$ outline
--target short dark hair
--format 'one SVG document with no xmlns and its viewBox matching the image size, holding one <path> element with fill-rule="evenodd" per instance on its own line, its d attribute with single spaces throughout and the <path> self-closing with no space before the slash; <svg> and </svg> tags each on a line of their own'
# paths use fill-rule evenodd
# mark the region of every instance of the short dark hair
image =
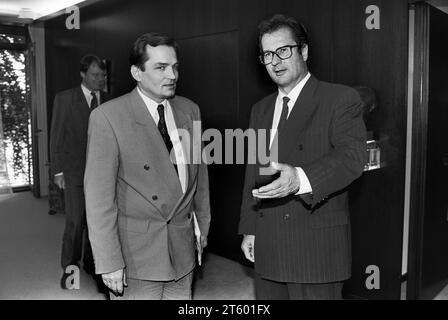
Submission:
<svg viewBox="0 0 448 320">
<path fill-rule="evenodd" d="M 302 48 L 304 44 L 309 45 L 309 41 L 306 29 L 302 24 L 298 22 L 293 18 L 289 16 L 281 14 L 277 14 L 266 20 L 262 20 L 258 26 L 259 34 L 259 48 L 261 53 L 263 51 L 261 41 L 264 34 L 271 33 L 276 31 L 282 28 L 286 28 L 290 30 L 299 48 Z"/>
<path fill-rule="evenodd" d="M 97 64 L 100 69 L 104 70 L 106 69 L 106 65 L 105 64 L 98 56 L 91 54 L 87 54 L 83 56 L 80 61 L 80 71 L 85 73 L 93 63 Z"/>
<path fill-rule="evenodd" d="M 137 38 L 134 43 L 131 49 L 129 58 L 130 66 L 134 65 L 140 69 L 140 70 L 145 71 L 144 63 L 149 59 L 146 50 L 146 46 L 149 45 L 155 47 L 162 45 L 174 48 L 177 56 L 178 54 L 179 47 L 177 43 L 173 38 L 157 33 L 146 33 Z"/>
</svg>

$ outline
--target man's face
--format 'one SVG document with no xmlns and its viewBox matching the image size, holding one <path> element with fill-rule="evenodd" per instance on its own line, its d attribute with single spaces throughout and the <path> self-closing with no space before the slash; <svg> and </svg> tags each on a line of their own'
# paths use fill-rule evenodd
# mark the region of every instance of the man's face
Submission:
<svg viewBox="0 0 448 320">
<path fill-rule="evenodd" d="M 90 91 L 97 90 L 101 90 L 104 88 L 105 82 L 106 74 L 105 70 L 103 70 L 96 64 L 98 63 L 92 63 L 86 72 L 81 72 L 82 81 L 83 85 L 87 87 Z"/>
<path fill-rule="evenodd" d="M 139 87 L 143 92 L 146 95 L 155 101 L 159 103 L 166 99 L 173 97 L 175 94 L 176 84 L 179 75 L 178 70 L 179 63 L 174 48 L 164 45 L 154 47 L 147 45 L 146 48 L 146 52 L 149 58 L 144 65 L 145 71 L 140 70 L 137 66 L 131 66 L 131 72 L 134 78 L 138 83 Z"/>
<path fill-rule="evenodd" d="M 281 60 L 277 55 L 273 55 L 273 59 L 271 64 L 266 65 L 266 69 L 272 79 L 278 86 L 282 90 L 287 94 L 294 88 L 297 83 L 305 77 L 308 71 L 306 63 L 308 56 L 308 49 L 306 45 L 301 49 L 298 47 L 291 48 L 292 52 L 291 57 L 284 60 Z M 269 33 L 262 35 L 261 44 L 263 52 L 268 51 L 274 52 L 279 48 L 288 45 L 297 45 L 297 44 L 291 32 L 288 28 L 281 28 L 271 33 Z M 299 54 L 300 51 L 302 55 Z"/>
</svg>

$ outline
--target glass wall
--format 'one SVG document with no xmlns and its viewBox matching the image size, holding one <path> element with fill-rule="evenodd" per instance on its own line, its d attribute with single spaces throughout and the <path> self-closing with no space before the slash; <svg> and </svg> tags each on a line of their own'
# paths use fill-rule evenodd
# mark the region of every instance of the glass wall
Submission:
<svg viewBox="0 0 448 320">
<path fill-rule="evenodd" d="M 31 112 L 29 100 L 30 92 L 29 83 L 27 75 L 27 51 L 24 50 L 14 49 L 14 45 L 24 45 L 26 41 L 25 36 L 20 36 L 0 33 L 0 108 L 1 112 L 0 137 L 0 192 L 6 193 L 12 187 L 19 187 L 28 186 L 33 183 L 32 170 Z"/>
</svg>

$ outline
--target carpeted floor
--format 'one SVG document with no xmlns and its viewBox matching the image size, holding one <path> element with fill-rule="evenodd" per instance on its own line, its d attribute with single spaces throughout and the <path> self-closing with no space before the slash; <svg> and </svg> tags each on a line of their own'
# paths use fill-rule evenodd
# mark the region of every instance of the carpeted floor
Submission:
<svg viewBox="0 0 448 320">
<path fill-rule="evenodd" d="M 48 199 L 35 199 L 30 192 L 9 195 L 0 195 L 0 300 L 17 299 L 46 300 L 104 300 L 104 296 L 98 292 L 94 280 L 81 269 L 79 290 L 61 290 L 59 283 L 61 271 L 59 264 L 60 249 L 65 216 L 62 214 L 48 215 Z M 253 275 L 253 270 L 228 259 L 209 253 L 204 256 L 203 266 L 197 269 L 193 299 L 198 300 L 254 300 Z M 448 286 L 437 295 L 436 300 L 448 300 Z"/>
<path fill-rule="evenodd" d="M 60 249 L 65 216 L 62 214 L 48 215 L 48 204 L 47 199 L 35 199 L 30 192 L 8 195 L 0 195 L 0 299 L 54 299 L 97 300 L 104 299 L 103 295 L 97 292 L 96 285 L 92 278 L 81 269 L 79 290 L 62 290 L 59 285 L 61 270 L 59 263 Z M 254 299 L 253 279 L 252 270 L 237 263 L 219 256 L 208 253 L 205 257 L 203 265 L 197 272 L 194 293 L 194 300 L 210 300 L 227 299 L 231 300 Z"/>
</svg>

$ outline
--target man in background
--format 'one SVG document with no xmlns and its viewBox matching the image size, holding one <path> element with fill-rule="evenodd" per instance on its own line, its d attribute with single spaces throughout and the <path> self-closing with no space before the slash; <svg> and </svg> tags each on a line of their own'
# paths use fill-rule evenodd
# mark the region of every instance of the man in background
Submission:
<svg viewBox="0 0 448 320">
<path fill-rule="evenodd" d="M 178 47 L 173 39 L 160 34 L 150 33 L 141 36 L 135 41 L 130 54 L 130 72 L 137 85 L 131 92 L 112 100 L 96 109 L 91 115 L 89 124 L 87 162 L 85 177 L 85 187 L 88 225 L 97 274 L 101 274 L 104 282 L 114 294 L 110 298 L 137 299 L 192 299 L 193 270 L 196 263 L 194 222 L 197 217 L 198 237 L 200 250 L 206 246 L 210 220 L 209 189 L 206 163 L 198 163 L 187 156 L 193 154 L 193 148 L 201 149 L 200 140 L 193 139 L 193 122 L 200 122 L 200 111 L 197 105 L 189 99 L 175 95 L 176 85 L 179 76 Z M 190 139 L 181 139 L 179 131 L 188 132 Z"/>
<path fill-rule="evenodd" d="M 362 116 L 362 103 L 357 92 L 350 87 L 322 82 L 309 73 L 307 64 L 310 54 L 308 37 L 303 26 L 294 19 L 283 15 L 276 15 L 270 19 L 259 24 L 260 59 L 272 80 L 278 85 L 278 91 L 264 98 L 253 106 L 250 121 L 250 128 L 272 130 L 267 145 L 273 156 L 277 153 L 277 161 L 271 163 L 272 180 L 260 173 L 261 165 L 247 165 L 239 230 L 244 236 L 241 247 L 247 259 L 255 263 L 256 276 L 255 281 L 257 299 L 341 299 L 342 280 L 349 279 L 351 272 L 351 249 L 347 186 L 362 173 L 366 155 L 366 134 Z"/>
<path fill-rule="evenodd" d="M 64 272 L 61 279 L 61 285 L 62 289 L 68 289 L 67 278 L 72 272 L 66 272 L 68 266 L 75 265 L 79 267 L 80 260 L 83 256 L 83 268 L 89 274 L 94 275 L 94 263 L 90 244 L 87 234 L 84 191 L 83 190 L 83 182 L 86 154 L 88 121 L 91 111 L 101 104 L 108 100 L 108 96 L 102 91 L 105 85 L 106 69 L 104 63 L 97 56 L 89 54 L 82 57 L 80 61 L 80 75 L 82 80 L 80 85 L 58 93 L 54 100 L 50 140 L 51 174 L 55 184 L 64 191 L 65 209 L 66 218 L 62 244 L 61 263 Z"/>
</svg>

